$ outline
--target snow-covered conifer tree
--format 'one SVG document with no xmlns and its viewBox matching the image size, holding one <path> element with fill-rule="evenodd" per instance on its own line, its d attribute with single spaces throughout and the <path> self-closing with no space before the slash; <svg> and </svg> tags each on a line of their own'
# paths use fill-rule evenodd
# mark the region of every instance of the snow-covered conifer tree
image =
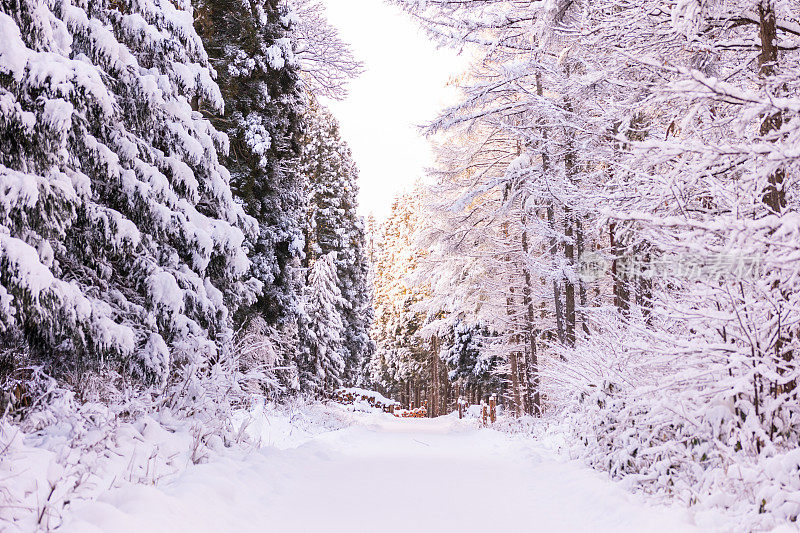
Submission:
<svg viewBox="0 0 800 533">
<path fill-rule="evenodd" d="M 339 288 L 335 252 L 330 252 L 316 260 L 309 274 L 309 279 L 304 298 L 303 343 L 303 352 L 300 365 L 300 383 L 304 390 L 317 393 L 332 390 L 342 384 L 342 378 L 345 367 L 344 347 L 343 346 L 345 325 L 339 313 L 345 303 Z"/>
<path fill-rule="evenodd" d="M 196 0 L 198 29 L 217 74 L 225 104 L 225 112 L 212 118 L 213 123 L 230 137 L 230 152 L 224 162 L 231 172 L 233 192 L 241 200 L 247 213 L 258 221 L 259 234 L 247 242 L 252 263 L 252 274 L 265 285 L 255 307 L 244 309 L 237 318 L 241 321 L 254 314 L 262 315 L 269 325 L 278 325 L 287 320 L 295 320 L 298 307 L 297 263 L 303 251 L 304 182 L 295 167 L 299 153 L 300 117 L 304 105 L 298 69 L 292 49 L 291 35 L 292 13 L 282 1 L 268 0 L 254 2 L 211 0 Z"/>
<path fill-rule="evenodd" d="M 346 382 L 355 383 L 364 363 L 371 356 L 372 344 L 369 334 L 372 316 L 367 281 L 368 270 L 363 219 L 357 214 L 358 172 L 347 145 L 340 137 L 338 123 L 330 112 L 315 102 L 309 107 L 306 116 L 299 169 L 309 186 L 308 193 L 308 222 L 306 226 L 306 264 L 312 265 L 320 257 L 335 251 L 338 284 L 343 297 L 343 306 L 339 311 L 345 324 L 343 343 L 346 355 L 343 378 Z"/>
<path fill-rule="evenodd" d="M 187 1 L 137 0 L 44 2 L 40 0 L 0 1 L 0 329 L 4 338 L 21 335 L 32 352 L 54 371 L 78 372 L 108 362 L 126 373 L 162 382 L 178 367 L 195 368 L 218 357 L 231 336 L 230 313 L 260 290 L 258 282 L 242 282 L 250 264 L 243 246 L 246 231 L 254 231 L 255 223 L 234 200 L 229 186 L 230 176 L 217 155 L 228 153 L 228 139 L 191 107 L 197 101 L 204 109 L 221 110 L 224 105 L 202 44 L 193 27 L 193 8 Z"/>
<path fill-rule="evenodd" d="M 458 393 L 469 401 L 477 403 L 490 394 L 501 390 L 501 377 L 498 368 L 502 359 L 489 348 L 494 337 L 486 326 L 476 325 L 470 325 L 459 321 L 452 327 L 452 334 L 444 341 L 448 344 L 446 352 L 443 358 L 448 367 L 449 378 L 458 389 Z"/>
</svg>

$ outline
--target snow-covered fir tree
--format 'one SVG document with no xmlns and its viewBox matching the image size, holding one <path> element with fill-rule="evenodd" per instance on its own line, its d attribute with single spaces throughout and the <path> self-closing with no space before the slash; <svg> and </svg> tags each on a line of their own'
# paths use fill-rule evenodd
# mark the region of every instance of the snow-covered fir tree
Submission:
<svg viewBox="0 0 800 533">
<path fill-rule="evenodd" d="M 34 357 L 46 364 L 51 373 L 70 374 L 77 385 L 83 372 L 106 362 L 125 374 L 162 384 L 177 368 L 196 369 L 220 357 L 231 339 L 230 315 L 240 305 L 249 303 L 262 287 L 245 279 L 250 265 L 244 248 L 245 232 L 252 235 L 257 225 L 232 198 L 229 173 L 219 160 L 228 150 L 228 139 L 192 107 L 221 111 L 224 105 L 203 45 L 193 27 L 193 9 L 188 1 L 64 1 L 17 0 L 0 2 L 0 332 L 2 345 L 20 336 Z"/>
<path fill-rule="evenodd" d="M 266 319 L 269 325 L 278 326 L 297 317 L 299 292 L 298 262 L 303 252 L 303 217 L 305 203 L 303 175 L 295 170 L 300 150 L 301 114 L 304 106 L 303 88 L 292 48 L 291 27 L 294 17 L 286 4 L 277 0 L 243 1 L 195 0 L 197 11 L 197 27 L 218 76 L 225 105 L 224 113 L 213 117 L 212 122 L 230 138 L 230 152 L 224 163 L 231 172 L 233 189 L 248 214 L 258 221 L 259 233 L 246 244 L 252 263 L 252 275 L 264 283 L 264 289 L 255 305 L 241 311 L 237 318 L 240 323 L 256 314 Z"/>
<path fill-rule="evenodd" d="M 486 395 L 502 391 L 502 379 L 498 370 L 502 358 L 493 352 L 490 347 L 495 337 L 487 327 L 479 325 L 469 325 L 463 322 L 457 322 L 452 328 L 452 333 L 444 339 L 446 350 L 442 358 L 448 368 L 448 376 L 458 389 L 458 394 L 471 403 L 479 403 Z"/>
<path fill-rule="evenodd" d="M 368 268 L 364 222 L 362 217 L 357 214 L 358 172 L 349 149 L 340 136 L 338 123 L 331 113 L 315 101 L 306 111 L 299 169 L 308 185 L 308 221 L 306 225 L 306 265 L 313 265 L 321 257 L 335 252 L 338 285 L 343 298 L 342 305 L 338 311 L 342 318 L 344 328 L 342 332 L 345 360 L 344 381 L 352 384 L 358 380 L 363 366 L 372 354 L 372 343 L 369 333 L 372 317 L 370 294 L 367 286 Z"/>
<path fill-rule="evenodd" d="M 345 366 L 345 355 L 343 331 L 344 323 L 339 311 L 345 303 L 338 285 L 338 281 L 336 252 L 331 252 L 316 259 L 310 271 L 308 283 L 303 300 L 302 341 L 303 351 L 300 364 L 300 382 L 303 390 L 319 394 L 324 391 L 331 391 L 341 385 Z"/>
</svg>

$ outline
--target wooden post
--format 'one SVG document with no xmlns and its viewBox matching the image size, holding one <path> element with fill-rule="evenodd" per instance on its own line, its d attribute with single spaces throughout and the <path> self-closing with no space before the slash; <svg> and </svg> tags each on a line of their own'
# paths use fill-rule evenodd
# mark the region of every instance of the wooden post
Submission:
<svg viewBox="0 0 800 533">
<path fill-rule="evenodd" d="M 488 420 L 488 407 L 486 404 L 482 403 L 482 422 L 483 426 L 487 426 Z"/>
<path fill-rule="evenodd" d="M 496 395 L 492 394 L 489 400 L 490 420 L 493 425 L 496 421 L 496 417 L 497 413 L 496 409 L 497 403 Z"/>
<path fill-rule="evenodd" d="M 458 403 L 458 411 L 459 419 L 463 419 L 464 411 L 464 403 L 463 399 L 459 396 Z"/>
</svg>

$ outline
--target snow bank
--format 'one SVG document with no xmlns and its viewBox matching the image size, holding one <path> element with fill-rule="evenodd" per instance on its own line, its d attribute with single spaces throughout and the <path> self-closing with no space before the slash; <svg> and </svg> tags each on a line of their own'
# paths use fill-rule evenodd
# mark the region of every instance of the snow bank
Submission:
<svg viewBox="0 0 800 533">
<path fill-rule="evenodd" d="M 76 408 L 72 398 L 63 395 L 50 410 L 36 413 L 22 425 L 13 425 L 6 419 L 0 420 L 0 530 L 11 533 L 69 526 L 70 517 L 88 511 L 88 522 L 102 524 L 107 520 L 119 524 L 119 512 L 137 513 L 144 510 L 125 506 L 125 500 L 138 501 L 149 493 L 159 495 L 177 479 L 193 479 L 196 491 L 207 482 L 218 485 L 221 479 L 231 480 L 224 465 L 239 464 L 249 454 L 273 448 L 284 449 L 296 447 L 323 433 L 346 427 L 352 423 L 353 415 L 341 407 L 295 401 L 282 407 L 256 400 L 252 409 L 237 411 L 227 420 L 200 414 L 189 418 L 164 407 L 157 411 L 131 403 L 113 408 L 91 402 Z M 151 514 L 169 522 L 170 502 L 159 497 Z M 65 527 L 64 531 L 104 531 L 83 526 Z M 132 531 L 153 530 L 132 528 L 143 518 L 138 516 L 131 523 Z M 214 481 L 204 480 L 203 476 L 213 472 Z"/>
<path fill-rule="evenodd" d="M 685 506 L 694 523 L 706 531 L 797 531 L 795 525 L 786 521 L 787 512 L 794 512 L 795 506 L 779 507 L 770 502 L 796 500 L 799 492 L 788 487 L 789 483 L 799 484 L 797 464 L 798 452 L 783 454 L 759 462 L 742 460 L 737 463 L 729 463 L 727 470 L 704 464 L 695 464 L 690 470 L 682 461 L 677 445 L 666 445 L 648 450 L 642 438 L 636 439 L 632 427 L 619 426 L 629 437 L 628 446 L 610 447 L 598 440 L 599 422 L 574 412 L 552 412 L 542 419 L 526 416 L 518 418 L 502 416 L 492 428 L 504 432 L 561 456 L 565 460 L 577 460 L 602 471 L 607 471 L 609 476 L 633 493 L 645 494 L 653 504 Z M 637 465 L 650 464 L 639 471 L 632 469 L 637 456 L 643 457 Z M 760 510 L 753 506 L 753 498 L 761 498 L 765 502 Z M 629 470 L 620 469 L 620 462 L 625 462 Z M 663 473 L 660 477 L 653 473 L 663 467 Z M 770 511 L 777 508 L 779 512 Z"/>
</svg>

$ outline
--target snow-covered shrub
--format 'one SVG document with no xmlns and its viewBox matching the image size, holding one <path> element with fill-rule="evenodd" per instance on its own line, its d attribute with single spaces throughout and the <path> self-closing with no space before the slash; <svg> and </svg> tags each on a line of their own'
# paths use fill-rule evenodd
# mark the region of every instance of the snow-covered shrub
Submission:
<svg viewBox="0 0 800 533">
<path fill-rule="evenodd" d="M 295 350 L 285 344 L 282 331 L 269 325 L 263 318 L 256 316 L 250 320 L 248 324 L 238 332 L 234 349 L 239 361 L 239 370 L 243 375 L 244 388 L 248 393 L 264 395 L 275 398 L 293 390 L 292 383 L 294 379 L 292 375 L 297 370 L 292 363 L 291 355 Z"/>
<path fill-rule="evenodd" d="M 797 416 L 791 403 L 779 406 L 772 400 L 765 401 L 759 411 L 747 383 L 750 374 L 733 364 L 734 358 L 716 358 L 711 350 L 681 352 L 672 337 L 647 334 L 640 316 L 631 318 L 627 327 L 613 327 L 611 321 L 597 316 L 597 334 L 591 343 L 570 353 L 567 361 L 552 361 L 544 372 L 548 379 L 547 395 L 558 407 L 549 423 L 569 434 L 570 449 L 593 465 L 648 492 L 670 495 L 689 505 L 704 507 L 722 507 L 746 522 L 748 528 L 771 527 L 779 520 L 796 520 L 800 507 L 795 495 L 800 482 L 800 468 L 792 462 L 797 460 L 796 430 L 775 424 L 771 435 L 762 418 L 765 409 L 774 409 L 776 419 L 793 423 Z M 694 332 L 677 321 L 668 329 L 676 335 L 691 337 Z"/>
<path fill-rule="evenodd" d="M 242 423 L 234 424 L 230 404 L 223 395 L 209 395 L 183 406 L 183 410 L 170 409 L 161 402 L 141 395 L 126 398 L 118 391 L 113 398 L 102 398 L 102 403 L 78 401 L 73 393 L 57 388 L 52 391 L 46 408 L 31 412 L 23 421 L 12 424 L 7 418 L 0 419 L 0 478 L 14 482 L 0 483 L 0 530 L 16 532 L 53 529 L 62 524 L 64 516 L 84 501 L 93 500 L 111 489 L 132 484 L 156 485 L 170 479 L 192 465 L 212 460 L 229 448 L 247 450 L 249 438 Z M 191 405 L 193 412 L 186 410 L 186 405 Z M 205 384 L 203 390 L 208 393 L 209 387 Z"/>
<path fill-rule="evenodd" d="M 55 528 L 61 523 L 64 514 L 81 501 L 94 499 L 107 490 L 125 484 L 156 484 L 177 474 L 189 466 L 211 460 L 232 447 L 244 451 L 256 443 L 247 431 L 255 406 L 263 404 L 263 397 L 250 393 L 253 384 L 271 383 L 273 376 L 266 370 L 241 362 L 250 356 L 246 352 L 226 351 L 212 361 L 180 367 L 169 375 L 163 388 L 145 388 L 124 378 L 112 369 L 84 371 L 80 385 L 50 378 L 39 368 L 30 369 L 23 382 L 27 403 L 22 410 L 11 409 L 0 420 L 0 479 L 13 481 L 0 484 L 0 529 L 14 531 Z"/>
</svg>

